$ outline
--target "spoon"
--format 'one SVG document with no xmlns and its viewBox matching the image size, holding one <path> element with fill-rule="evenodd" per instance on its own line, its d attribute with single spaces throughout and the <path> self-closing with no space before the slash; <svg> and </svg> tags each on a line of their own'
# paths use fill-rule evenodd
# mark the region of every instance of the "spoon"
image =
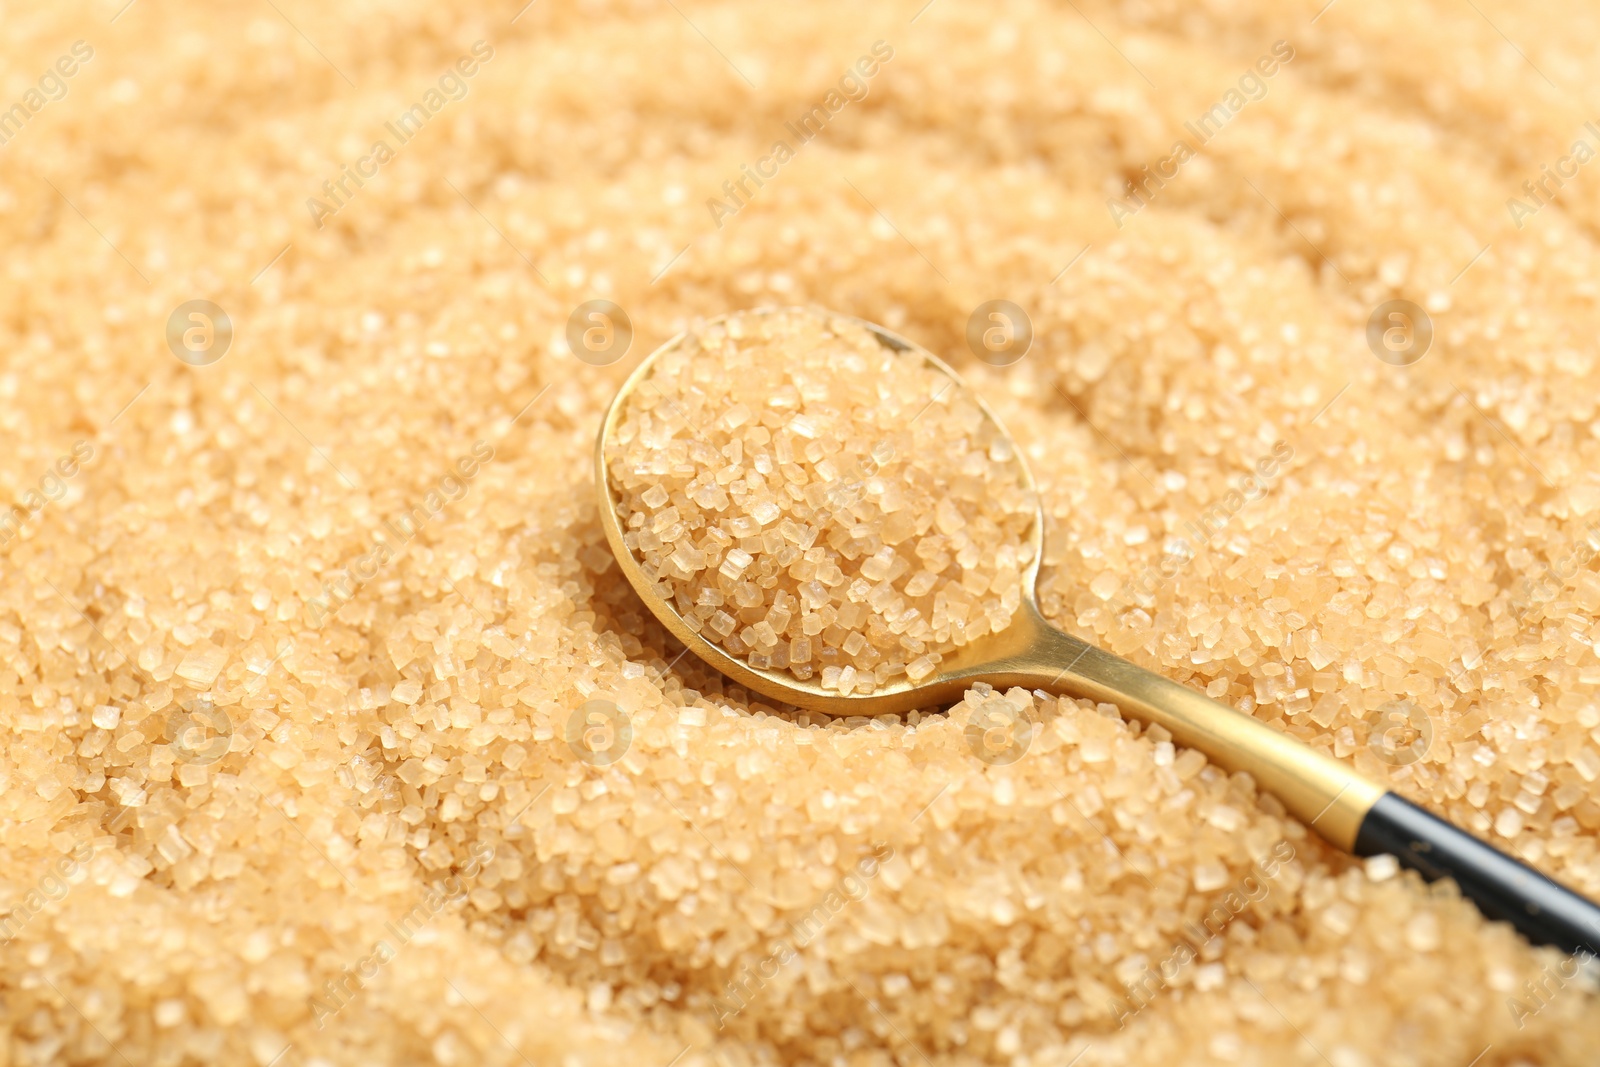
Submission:
<svg viewBox="0 0 1600 1067">
<path fill-rule="evenodd" d="M 603 530 L 623 573 L 648 609 L 681 642 L 714 669 L 752 691 L 802 709 L 839 716 L 870 716 L 954 703 L 975 683 L 1048 691 L 1117 705 L 1125 715 L 1165 728 L 1176 743 L 1196 749 L 1228 772 L 1247 772 L 1294 816 L 1336 847 L 1361 857 L 1387 853 L 1428 880 L 1451 877 L 1488 918 L 1510 922 L 1534 943 L 1554 945 L 1568 952 L 1600 953 L 1600 907 L 1354 771 L 1350 767 L 1245 714 L 1055 628 L 1045 620 L 1037 604 L 1036 582 L 1043 544 L 1042 506 L 1030 527 L 1031 558 L 1022 575 L 1022 602 L 1008 626 L 946 654 L 933 674 L 915 683 L 902 674 L 860 694 L 826 690 L 818 678 L 802 680 L 785 671 L 755 668 L 697 634 L 657 590 L 625 543 L 606 457 L 629 397 L 647 381 L 657 358 L 698 343 L 696 331 L 684 331 L 644 359 L 627 378 L 606 412 L 595 447 L 596 479 Z M 972 397 L 958 374 L 931 353 L 878 325 L 815 309 L 811 312 L 857 324 L 893 352 L 914 354 Z M 1006 440 L 1011 440 L 987 406 L 974 395 L 977 406 Z M 745 319 L 797 310 L 770 308 L 740 314 Z M 1031 492 L 1036 488 L 1019 451 L 1022 484 Z M 708 328 L 731 316 L 707 321 Z"/>
</svg>

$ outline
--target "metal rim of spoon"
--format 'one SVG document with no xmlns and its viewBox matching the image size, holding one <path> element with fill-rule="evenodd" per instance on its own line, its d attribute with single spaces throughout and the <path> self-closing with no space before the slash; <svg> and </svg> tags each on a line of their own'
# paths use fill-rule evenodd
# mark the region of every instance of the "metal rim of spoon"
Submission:
<svg viewBox="0 0 1600 1067">
<path fill-rule="evenodd" d="M 656 589 L 624 542 L 606 454 L 629 397 L 647 381 L 656 359 L 696 342 L 699 333 L 735 318 L 755 321 L 769 315 L 800 312 L 859 325 L 890 350 L 917 355 L 971 398 L 1013 448 L 1024 485 L 1039 499 L 1028 464 L 997 417 L 952 368 L 920 346 L 876 324 L 823 309 L 773 307 L 722 315 L 674 337 L 643 359 L 622 384 L 606 412 L 595 443 L 595 474 L 602 527 L 624 576 L 660 623 L 706 664 L 751 691 L 798 708 L 837 716 L 885 714 L 954 703 L 975 683 L 1039 690 L 1115 704 L 1125 715 L 1164 727 L 1178 744 L 1198 750 L 1226 771 L 1251 773 L 1260 788 L 1275 795 L 1289 813 L 1334 846 L 1358 856 L 1389 854 L 1430 881 L 1449 876 L 1487 917 L 1508 922 L 1536 944 L 1549 944 L 1571 953 L 1600 954 L 1600 906 L 1368 779 L 1352 768 L 1248 715 L 1055 628 L 1044 619 L 1036 600 L 1037 575 L 1043 552 L 1043 504 L 1039 504 L 1029 537 L 1033 555 L 1022 576 L 1022 604 L 1007 628 L 972 642 L 944 658 L 933 675 L 915 684 L 902 676 L 865 693 L 845 695 L 822 688 L 819 678 L 803 681 L 784 671 L 755 668 L 695 633 Z"/>
</svg>

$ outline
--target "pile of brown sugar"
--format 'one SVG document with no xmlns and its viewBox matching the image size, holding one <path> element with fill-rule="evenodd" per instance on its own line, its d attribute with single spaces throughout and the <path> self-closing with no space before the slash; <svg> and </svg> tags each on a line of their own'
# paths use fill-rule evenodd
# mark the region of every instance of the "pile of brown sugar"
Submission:
<svg viewBox="0 0 1600 1067">
<path fill-rule="evenodd" d="M 931 674 L 944 653 L 1006 627 L 1021 601 L 1021 572 L 1032 560 L 1035 505 L 1007 436 L 956 382 L 912 351 L 895 350 L 862 325 L 815 309 L 781 309 L 719 321 L 660 357 L 629 398 L 606 455 L 626 545 L 694 632 L 759 668 L 776 668 L 849 696 L 903 675 L 915 683 Z"/>
<path fill-rule="evenodd" d="M 4 8 L 0 117 L 21 102 L 0 152 L 0 498 L 18 505 L 0 543 L 0 1062 L 14 1064 L 977 1067 L 1209 1064 L 1484 1067 L 1592 1063 L 1600 1041 L 1594 993 L 1564 962 L 1380 859 L 1359 864 L 1324 847 L 1252 786 L 1099 706 L 976 689 L 952 709 L 826 723 L 757 700 L 704 669 L 656 624 L 620 574 L 598 522 L 592 451 L 601 413 L 636 360 L 681 330 L 742 308 L 815 305 L 885 325 L 951 362 L 1017 440 L 1047 517 L 1041 607 L 1053 622 L 1298 736 L 1592 896 L 1600 895 L 1600 581 L 1591 540 L 1600 512 L 1600 255 L 1592 173 L 1545 181 L 1600 109 L 1587 68 L 1600 28 L 1578 5 L 1238 4 L 734 4 L 332 5 L 78 1 Z M 732 215 L 707 210 L 882 39 L 894 55 Z M 1135 214 L 1116 204 L 1283 39 L 1294 52 Z M 967 353 L 968 317 L 988 299 L 1012 300 L 1032 317 L 1033 348 L 1002 370 Z M 568 350 L 573 309 L 600 298 L 624 307 L 636 333 L 626 358 L 599 368 Z M 1373 357 L 1367 321 L 1388 300 L 1409 300 L 1432 317 L 1432 350 L 1406 367 Z M 1032 726 L 1019 759 L 984 762 L 966 736 L 1003 706 Z M 1429 739 L 1416 759 L 1373 744 L 1400 705 Z M 81 40 L 94 52 L 57 91 L 41 78 Z M 227 334 L 176 310 L 201 299 L 229 316 Z M 403 145 L 385 127 L 420 104 L 430 117 Z"/>
</svg>

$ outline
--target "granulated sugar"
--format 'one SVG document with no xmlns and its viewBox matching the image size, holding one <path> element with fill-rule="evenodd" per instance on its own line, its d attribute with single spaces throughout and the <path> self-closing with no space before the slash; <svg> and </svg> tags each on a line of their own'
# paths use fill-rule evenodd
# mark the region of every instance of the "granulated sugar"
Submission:
<svg viewBox="0 0 1600 1067">
<path fill-rule="evenodd" d="M 1021 601 L 1020 573 L 1034 558 L 1027 536 L 1037 510 L 1008 439 L 962 387 L 915 352 L 891 349 L 860 324 L 815 310 L 790 309 L 736 316 L 697 331 L 682 345 L 661 355 L 627 401 L 606 456 L 627 547 L 639 557 L 645 575 L 694 631 L 758 668 L 776 668 L 848 695 L 904 674 L 916 682 L 932 673 L 944 652 L 1005 628 Z"/>
<path fill-rule="evenodd" d="M 950 362 L 1014 436 L 1035 477 L 1047 523 L 1039 594 L 1052 621 L 1320 747 L 1592 896 L 1600 895 L 1600 586 L 1591 539 L 1600 508 L 1594 163 L 1531 216 L 1506 211 L 1600 112 L 1590 77 L 1600 29 L 1586 7 L 1357 1 L 1210 5 L 985 3 L 629 4 L 191 4 L 5 4 L 0 106 L 21 100 L 80 38 L 94 54 L 0 149 L 0 489 L 24 511 L 0 557 L 0 1064 L 891 1067 L 1592 1065 L 1600 1042 L 1596 999 L 1564 962 L 1386 863 L 1334 854 L 1251 786 L 1104 709 L 1027 693 L 985 693 L 901 719 L 818 721 L 756 701 L 683 654 L 635 597 L 606 546 L 591 472 L 600 414 L 640 357 L 690 325 L 742 308 L 817 305 L 888 326 Z M 1119 230 L 1108 209 L 1281 40 L 1295 55 Z M 1006 369 L 978 363 L 964 341 L 974 307 L 1010 299 L 1032 316 L 1033 348 Z M 567 319 L 594 298 L 621 304 L 636 331 L 627 357 L 598 368 L 568 352 Z M 1407 367 L 1379 361 L 1365 338 L 1375 308 L 1408 299 L 1432 315 L 1432 351 Z M 166 337 L 175 308 L 212 300 L 234 327 L 223 358 L 180 363 Z M 894 52 L 814 138 L 789 133 L 881 39 Z M 782 138 L 795 154 L 719 226 L 705 206 Z M 1005 712 L 1026 722 L 1015 761 L 979 760 L 966 735 Z M 401 145 L 385 124 L 457 81 L 466 88 Z M 1373 743 L 1402 709 L 1432 736 L 1418 759 Z M 334 174 L 347 192 L 319 230 L 305 206 Z M 395 150 L 374 176 L 347 180 L 381 137 Z M 494 57 L 446 80 L 481 39 Z M 1189 531 L 1209 513 L 1227 518 L 1205 544 Z"/>
</svg>

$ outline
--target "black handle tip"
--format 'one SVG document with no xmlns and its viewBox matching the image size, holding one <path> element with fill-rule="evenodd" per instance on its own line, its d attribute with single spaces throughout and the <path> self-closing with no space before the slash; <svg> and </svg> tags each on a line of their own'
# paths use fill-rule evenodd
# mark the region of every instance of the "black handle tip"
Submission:
<svg viewBox="0 0 1600 1067">
<path fill-rule="evenodd" d="M 1552 945 L 1564 951 L 1592 956 L 1600 952 L 1600 906 L 1393 793 L 1386 793 L 1370 808 L 1359 829 L 1354 851 L 1357 856 L 1389 854 L 1430 881 L 1450 877 L 1487 917 L 1509 923 L 1536 945 Z"/>
</svg>

